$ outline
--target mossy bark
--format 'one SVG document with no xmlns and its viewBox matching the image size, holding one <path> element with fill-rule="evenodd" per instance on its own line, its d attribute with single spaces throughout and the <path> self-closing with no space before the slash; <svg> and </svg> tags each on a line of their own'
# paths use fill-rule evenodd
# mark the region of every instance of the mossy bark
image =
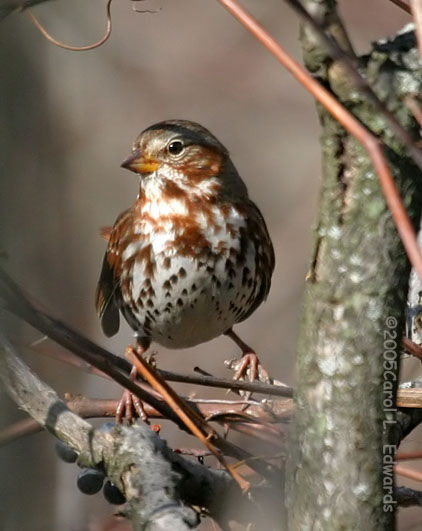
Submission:
<svg viewBox="0 0 422 531">
<path fill-rule="evenodd" d="M 394 397 L 398 374 L 398 363 L 410 266 L 367 153 L 325 110 L 318 108 L 322 129 L 322 184 L 320 210 L 315 234 L 313 255 L 307 283 L 297 361 L 296 415 L 293 428 L 288 470 L 289 530 L 369 530 L 394 528 L 395 505 L 392 497 L 386 497 L 392 490 L 391 461 L 395 453 L 388 445 L 388 428 L 394 421 Z M 421 197 L 422 175 L 380 117 L 350 83 L 341 66 L 328 60 L 312 33 L 307 29 L 301 33 L 306 63 L 355 115 L 384 142 L 387 160 L 415 228 L 419 224 L 422 202 Z M 406 93 L 421 93 L 421 76 L 413 34 L 406 34 L 386 43 L 375 44 L 371 54 L 359 59 L 359 67 L 379 96 L 407 130 L 417 137 L 418 127 L 401 100 Z"/>
</svg>

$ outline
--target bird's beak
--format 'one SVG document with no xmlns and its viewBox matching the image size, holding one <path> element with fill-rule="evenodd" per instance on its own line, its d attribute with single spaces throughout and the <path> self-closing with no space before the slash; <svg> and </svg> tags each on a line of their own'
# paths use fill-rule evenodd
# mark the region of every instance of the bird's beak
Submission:
<svg viewBox="0 0 422 531">
<path fill-rule="evenodd" d="M 143 174 L 151 173 L 155 171 L 160 167 L 160 163 L 153 159 L 149 159 L 145 158 L 140 149 L 133 152 L 121 165 L 122 168 L 128 169 L 136 173 Z"/>
</svg>

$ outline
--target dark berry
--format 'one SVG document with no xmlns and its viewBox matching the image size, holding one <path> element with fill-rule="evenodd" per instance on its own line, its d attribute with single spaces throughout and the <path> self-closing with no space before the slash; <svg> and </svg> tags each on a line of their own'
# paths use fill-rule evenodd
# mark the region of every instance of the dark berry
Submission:
<svg viewBox="0 0 422 531">
<path fill-rule="evenodd" d="M 77 481 L 77 485 L 79 489 L 83 493 L 89 495 L 95 494 L 100 491 L 103 485 L 105 474 L 101 471 L 96 469 L 86 468 L 81 471 L 78 476 Z"/>
<path fill-rule="evenodd" d="M 118 488 L 114 484 L 107 480 L 104 485 L 103 492 L 104 498 L 110 503 L 116 505 L 120 505 L 126 502 L 126 500 L 124 496 Z"/>
<path fill-rule="evenodd" d="M 71 448 L 65 443 L 60 440 L 57 440 L 55 444 L 55 449 L 57 454 L 61 459 L 67 463 L 73 463 L 77 460 L 78 454 Z"/>
</svg>

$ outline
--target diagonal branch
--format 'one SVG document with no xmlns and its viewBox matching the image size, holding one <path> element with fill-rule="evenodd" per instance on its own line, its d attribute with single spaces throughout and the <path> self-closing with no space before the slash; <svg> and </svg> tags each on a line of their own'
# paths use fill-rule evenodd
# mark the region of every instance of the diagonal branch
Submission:
<svg viewBox="0 0 422 531">
<path fill-rule="evenodd" d="M 68 327 L 62 322 L 50 316 L 42 310 L 36 307 L 19 287 L 7 274 L 4 270 L 0 267 L 0 301 L 5 309 L 21 318 L 61 345 L 109 376 L 132 393 L 155 408 L 163 417 L 172 421 L 182 429 L 186 430 L 185 425 L 168 405 L 132 381 L 119 369 L 112 362 L 119 359 L 106 351 L 74 330 Z M 220 437 L 213 442 L 223 453 L 241 460 L 249 459 L 253 456 L 247 451 Z M 251 467 L 271 481 L 279 482 L 279 470 L 268 464 L 258 461 L 252 461 Z"/>
<path fill-rule="evenodd" d="M 417 241 L 415 231 L 404 207 L 390 170 L 386 162 L 382 146 L 376 137 L 364 126 L 326 89 L 319 83 L 297 62 L 291 57 L 269 33 L 258 23 L 256 19 L 235 0 L 217 0 L 263 44 L 274 56 L 328 111 L 344 128 L 356 138 L 367 151 L 379 179 L 385 199 L 390 209 L 396 226 L 407 254 L 412 265 L 422 280 L 422 260 Z"/>
</svg>

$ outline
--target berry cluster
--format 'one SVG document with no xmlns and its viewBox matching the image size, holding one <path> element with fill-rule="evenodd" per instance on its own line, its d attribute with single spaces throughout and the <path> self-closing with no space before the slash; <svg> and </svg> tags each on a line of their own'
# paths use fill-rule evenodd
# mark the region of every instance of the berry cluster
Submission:
<svg viewBox="0 0 422 531">
<path fill-rule="evenodd" d="M 127 501 L 121 492 L 112 482 L 107 479 L 103 470 L 99 468 L 82 468 L 77 477 L 77 486 L 81 492 L 88 495 L 92 495 L 98 493 L 102 488 L 105 499 L 110 503 L 116 505 L 121 505 Z M 58 440 L 55 446 L 57 455 L 66 463 L 75 463 L 78 456 L 75 451 L 62 441 Z M 100 427 L 100 430 L 108 431 L 114 427 L 114 423 L 109 422 Z"/>
</svg>

